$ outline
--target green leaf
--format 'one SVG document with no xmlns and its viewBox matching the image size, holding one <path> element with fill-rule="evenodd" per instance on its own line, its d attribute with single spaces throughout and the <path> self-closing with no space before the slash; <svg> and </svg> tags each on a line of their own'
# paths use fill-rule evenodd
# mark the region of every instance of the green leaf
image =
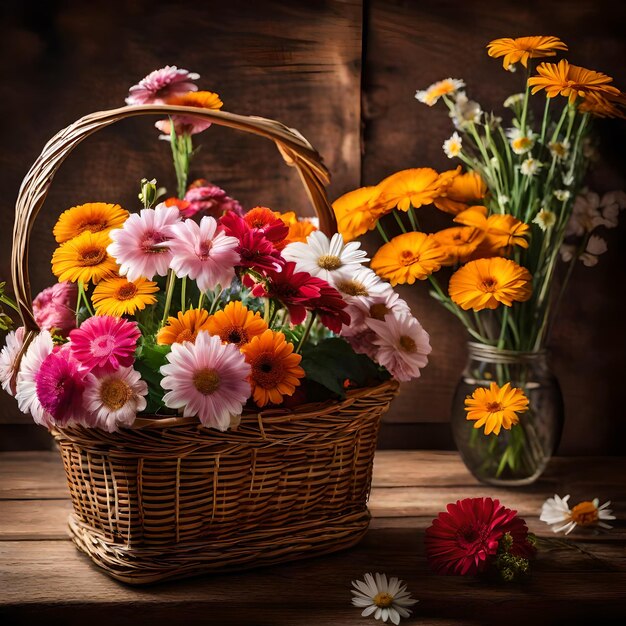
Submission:
<svg viewBox="0 0 626 626">
<path fill-rule="evenodd" d="M 153 343 L 144 337 L 136 356 L 135 367 L 148 386 L 147 406 L 145 411 L 150 414 L 163 412 L 164 407 L 163 402 L 163 390 L 161 386 L 161 382 L 163 377 L 160 372 L 160 368 L 167 363 L 167 354 L 171 351 L 171 346 L 166 345 L 164 346 Z"/>
</svg>

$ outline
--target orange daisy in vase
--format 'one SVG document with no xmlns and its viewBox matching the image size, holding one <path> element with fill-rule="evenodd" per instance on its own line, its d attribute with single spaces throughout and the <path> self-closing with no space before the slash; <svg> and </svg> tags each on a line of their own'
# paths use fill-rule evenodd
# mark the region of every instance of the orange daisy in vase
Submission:
<svg viewBox="0 0 626 626">
<path fill-rule="evenodd" d="M 147 306 L 156 303 L 156 298 L 153 294 L 159 290 L 156 283 L 142 278 L 131 282 L 125 277 L 117 276 L 112 278 L 104 279 L 95 287 L 91 298 L 97 315 L 108 315 L 116 317 L 120 317 L 125 314 L 133 314 L 138 310 L 142 310 Z"/>
<path fill-rule="evenodd" d="M 453 179 L 460 173 L 460 167 L 455 170 L 446 171 L 439 175 L 433 168 L 415 168 L 400 171 L 391 175 L 380 182 L 378 186 L 379 194 L 373 201 L 382 213 L 396 208 L 406 212 L 412 206 L 416 208 L 432 203 L 436 197 L 442 196 L 452 183 Z"/>
<path fill-rule="evenodd" d="M 293 344 L 287 342 L 283 333 L 273 331 L 269 329 L 254 338 L 240 349 L 251 367 L 250 382 L 252 389 L 252 397 L 257 406 L 263 407 L 270 403 L 279 404 L 283 401 L 283 396 L 292 396 L 305 374 L 304 370 L 300 367 L 301 355 L 295 354 Z"/>
<path fill-rule="evenodd" d="M 373 201 L 378 195 L 378 186 L 369 186 L 356 189 L 345 194 L 334 201 L 332 205 L 336 217 L 338 232 L 343 236 L 344 242 L 348 243 L 357 237 L 373 229 L 382 213 Z"/>
<path fill-rule="evenodd" d="M 485 237 L 485 233 L 481 229 L 470 227 L 461 226 L 444 229 L 436 232 L 431 235 L 436 242 L 444 249 L 446 256 L 445 260 L 441 265 L 454 265 L 466 262 L 476 250 Z"/>
<path fill-rule="evenodd" d="M 528 300 L 532 295 L 531 276 L 528 270 L 511 260 L 499 257 L 477 259 L 468 263 L 460 268 L 452 275 L 449 285 L 449 294 L 452 300 L 464 310 L 472 309 L 478 311 L 485 309 L 495 309 L 501 304 L 511 306 L 514 301 L 522 302 Z"/>
<path fill-rule="evenodd" d="M 417 280 L 424 280 L 432 273 L 438 271 L 446 260 L 447 253 L 432 236 L 421 232 L 408 232 L 394 238 L 379 249 L 369 265 L 379 276 L 388 280 L 392 286 L 399 284 L 412 284 Z"/>
<path fill-rule="evenodd" d="M 474 428 L 478 429 L 484 426 L 484 435 L 492 434 L 499 435 L 501 428 L 510 430 L 512 426 L 519 423 L 518 413 L 528 411 L 529 401 L 521 388 L 515 388 L 508 382 L 501 387 L 493 381 L 488 389 L 483 387 L 476 388 L 472 395 L 465 399 L 466 420 L 475 421 Z"/>
<path fill-rule="evenodd" d="M 190 309 L 185 312 L 178 312 L 177 317 L 169 316 L 167 322 L 158 332 L 156 338 L 157 345 L 170 345 L 187 341 L 194 343 L 200 331 L 209 331 L 209 325 L 208 324 L 209 314 L 205 309 Z"/>
<path fill-rule="evenodd" d="M 250 342 L 255 337 L 262 334 L 268 329 L 268 325 L 258 312 L 253 312 L 248 309 L 239 301 L 232 301 L 222 310 L 209 317 L 206 327 L 211 335 L 218 335 L 223 342 L 235 344 L 238 348 Z"/>
<path fill-rule="evenodd" d="M 552 36 L 527 36 L 529 37 L 511 38 L 502 38 L 491 41 L 487 46 L 489 56 L 496 58 L 503 57 L 503 68 L 508 70 L 510 65 L 520 62 L 525 67 L 527 67 L 529 58 L 541 58 L 555 56 L 558 51 L 567 51 L 568 49 L 566 44 L 556 37 Z"/>
<path fill-rule="evenodd" d="M 605 74 L 570 64 L 563 58 L 558 64 L 550 63 L 541 63 L 537 68 L 538 75 L 528 78 L 528 85 L 532 87 L 531 91 L 533 95 L 544 88 L 547 98 L 552 98 L 560 95 L 569 99 L 570 103 L 574 103 L 578 97 L 589 99 L 593 102 L 595 97 L 621 98 L 621 91 L 609 83 L 614 80 Z"/>
<path fill-rule="evenodd" d="M 443 192 L 442 196 L 438 197 L 433 200 L 433 204 L 439 209 L 445 212 L 455 215 L 468 208 L 469 206 L 482 204 L 483 200 L 487 193 L 487 186 L 485 182 L 478 173 L 471 171 L 454 177 L 449 187 Z"/>
<path fill-rule="evenodd" d="M 105 278 L 117 275 L 118 266 L 114 259 L 107 252 L 107 247 L 111 242 L 107 232 L 99 232 L 93 233 L 87 230 L 77 236 L 63 243 L 54 251 L 52 258 L 52 271 L 60 282 L 80 282 L 85 284 L 91 281 L 96 283 Z"/>
<path fill-rule="evenodd" d="M 580 113 L 588 113 L 594 116 L 602 118 L 615 118 L 626 119 L 626 113 L 618 107 L 626 105 L 626 101 L 623 96 L 612 100 L 595 93 L 589 95 L 579 104 L 578 109 Z"/>
<path fill-rule="evenodd" d="M 89 203 L 72 207 L 62 213 L 53 229 L 53 233 L 58 243 L 63 243 L 72 239 L 86 231 L 94 233 L 108 231 L 114 228 L 120 228 L 128 217 L 130 213 L 117 204 L 100 203 Z"/>
</svg>

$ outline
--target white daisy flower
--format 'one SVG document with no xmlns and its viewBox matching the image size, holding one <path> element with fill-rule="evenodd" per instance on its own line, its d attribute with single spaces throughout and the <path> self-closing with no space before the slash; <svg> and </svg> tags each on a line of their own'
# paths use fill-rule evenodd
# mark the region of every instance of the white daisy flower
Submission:
<svg viewBox="0 0 626 626">
<path fill-rule="evenodd" d="M 561 161 L 565 160 L 569 156 L 570 144 L 569 140 L 564 140 L 560 142 L 550 142 L 548 145 L 551 154 L 556 160 Z"/>
<path fill-rule="evenodd" d="M 25 328 L 22 326 L 13 331 L 9 332 L 6 337 L 5 345 L 0 352 L 0 382 L 3 390 L 13 396 L 14 392 L 10 384 L 14 374 L 15 364 L 18 356 L 22 348 L 24 340 L 24 334 Z"/>
<path fill-rule="evenodd" d="M 521 155 L 527 153 L 533 148 L 537 135 L 529 130 L 526 134 L 520 128 L 510 128 L 506 130 L 506 135 L 510 142 L 511 148 L 515 154 Z"/>
<path fill-rule="evenodd" d="M 542 208 L 531 222 L 538 224 L 542 231 L 546 231 L 550 228 L 553 227 L 556 222 L 556 214 L 553 212 L 544 208 Z"/>
<path fill-rule="evenodd" d="M 462 150 L 462 139 L 456 131 L 455 131 L 452 136 L 443 143 L 443 148 L 444 152 L 448 158 L 453 158 L 458 157 Z"/>
<path fill-rule="evenodd" d="M 364 580 L 351 581 L 354 588 L 350 591 L 353 595 L 352 601 L 353 605 L 359 608 L 363 608 L 361 615 L 365 617 L 373 615 L 376 620 L 381 620 L 386 623 L 389 619 L 395 625 L 400 624 L 400 619 L 410 617 L 412 611 L 407 608 L 416 604 L 419 600 L 412 599 L 410 594 L 406 589 L 406 585 L 396 577 L 391 577 L 388 582 L 385 574 L 376 573 L 375 577 L 369 573 L 365 573 Z"/>
<path fill-rule="evenodd" d="M 345 272 L 339 273 L 333 277 L 332 285 L 341 293 L 345 301 L 349 303 L 356 301 L 368 301 L 375 296 L 380 296 L 389 292 L 393 293 L 393 289 L 390 284 L 382 280 L 374 271 L 369 268 L 360 266 L 356 271 L 351 273 Z"/>
<path fill-rule="evenodd" d="M 516 93 L 506 98 L 503 104 L 504 108 L 514 108 L 519 105 L 523 103 L 525 97 L 525 93 Z"/>
<path fill-rule="evenodd" d="M 479 123 L 482 115 L 482 110 L 479 103 L 468 99 L 467 95 L 462 91 L 457 93 L 454 104 L 453 110 L 450 111 L 449 115 L 452 120 L 455 127 L 461 129 L 472 123 Z"/>
<path fill-rule="evenodd" d="M 556 189 L 558 190 L 554 190 L 553 194 L 556 199 L 563 202 L 568 200 L 569 199 L 571 194 L 570 191 L 561 189 Z"/>
<path fill-rule="evenodd" d="M 297 271 L 303 271 L 327 281 L 332 285 L 335 278 L 342 276 L 349 276 L 362 267 L 362 263 L 369 261 L 366 251 L 360 249 L 360 242 L 354 242 L 344 243 L 342 235 L 338 233 L 334 234 L 330 240 L 324 233 L 318 230 L 311 233 L 307 238 L 307 243 L 297 242 L 287 245 L 282 252 L 282 257 L 295 263 Z"/>
<path fill-rule="evenodd" d="M 607 529 L 613 528 L 601 520 L 612 520 L 617 519 L 612 514 L 612 510 L 608 508 L 610 504 L 610 500 L 600 506 L 597 498 L 591 501 L 585 501 L 578 504 L 570 510 L 568 503 L 570 495 L 560 498 L 556 493 L 553 498 L 548 498 L 542 506 L 540 520 L 550 525 L 553 532 L 557 533 L 563 531 L 568 535 L 576 526 L 587 527 L 597 526 Z"/>
<path fill-rule="evenodd" d="M 419 101 L 432 107 L 442 96 L 454 94 L 465 86 L 464 80 L 448 78 L 434 83 L 424 90 L 418 90 L 415 95 L 415 98 Z"/>
<path fill-rule="evenodd" d="M 521 174 L 528 176 L 532 176 L 536 175 L 543 164 L 537 160 L 530 157 L 523 161 L 520 167 Z"/>
<path fill-rule="evenodd" d="M 575 178 L 574 174 L 569 172 L 567 174 L 563 174 L 562 177 L 563 184 L 567 187 L 569 187 L 573 185 Z"/>
</svg>

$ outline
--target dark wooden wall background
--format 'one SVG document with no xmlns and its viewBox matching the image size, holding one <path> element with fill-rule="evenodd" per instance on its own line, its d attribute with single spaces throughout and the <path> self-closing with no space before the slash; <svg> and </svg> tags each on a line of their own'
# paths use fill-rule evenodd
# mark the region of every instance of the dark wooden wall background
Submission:
<svg viewBox="0 0 626 626">
<path fill-rule="evenodd" d="M 170 63 L 200 72 L 202 87 L 220 92 L 227 110 L 276 118 L 301 131 L 320 150 L 332 172 L 331 199 L 361 184 L 374 184 L 394 170 L 418 166 L 451 167 L 440 147 L 452 130 L 443 109 L 423 107 L 414 98 L 414 91 L 448 75 L 466 80 L 471 97 L 497 111 L 505 97 L 518 89 L 519 76 L 506 74 L 485 52 L 485 44 L 494 37 L 552 33 L 570 44 L 569 61 L 614 75 L 617 85 L 626 88 L 624 6 L 605 0 L 515 2 L 490 0 L 396 2 L 385 0 L 244 1 L 83 0 L 11 0 L 1 3 L 3 35 L 0 39 L 0 67 L 2 71 L 0 176 L 3 190 L 0 212 L 0 277 L 7 279 L 14 201 L 21 179 L 51 134 L 88 112 L 120 105 L 129 86 L 153 69 Z M 567 418 L 561 454 L 623 454 L 626 447 L 622 395 L 625 370 L 623 316 L 619 306 L 624 285 L 626 219 L 606 234 L 610 246 L 596 269 L 577 268 L 553 341 L 553 363 L 564 390 Z M 91 200 L 115 201 L 133 207 L 139 178 L 146 176 L 172 186 L 167 143 L 158 142 L 149 118 L 123 122 L 98 134 L 75 151 L 58 174 L 32 239 L 34 292 L 50 284 L 49 258 L 55 246 L 50 232 L 57 215 L 68 206 Z M 385 421 L 380 444 L 387 447 L 451 447 L 448 419 L 451 394 L 465 360 L 464 333 L 454 319 L 429 298 L 425 284 L 403 292 L 432 338 L 432 359 L 421 380 L 405 386 Z M 311 211 L 294 173 L 286 168 L 270 143 L 216 127 L 202 137 L 202 151 L 192 172 L 220 184 L 245 205 L 265 204 L 281 210 Z M 626 121 L 604 121 L 598 125 L 603 156 L 589 182 L 598 191 L 625 188 Z M 5 396 L 0 404 L 0 448 L 49 446 L 48 434 L 21 417 L 12 400 Z M 438 222 L 434 213 L 424 217 L 431 225 Z"/>
</svg>

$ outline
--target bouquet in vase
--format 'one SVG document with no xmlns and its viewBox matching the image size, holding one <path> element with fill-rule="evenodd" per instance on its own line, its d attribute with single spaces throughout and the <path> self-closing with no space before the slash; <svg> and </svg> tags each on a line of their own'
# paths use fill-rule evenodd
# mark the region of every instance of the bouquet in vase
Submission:
<svg viewBox="0 0 626 626">
<path fill-rule="evenodd" d="M 371 268 L 394 285 L 429 280 L 432 296 L 461 321 L 470 336 L 470 360 L 456 394 L 453 412 L 454 437 L 467 465 L 482 480 L 520 485 L 538 478 L 558 443 L 562 421 L 562 401 L 557 383 L 547 367 L 545 349 L 566 286 L 577 262 L 593 267 L 608 246 L 597 230 L 616 226 L 619 211 L 626 206 L 626 194 L 614 191 L 601 196 L 583 188 L 585 174 L 593 158 L 592 121 L 597 117 L 626 118 L 626 98 L 607 75 L 571 64 L 566 60 L 537 61 L 567 51 L 567 46 L 556 37 L 540 36 L 492 40 L 487 47 L 490 57 L 502 58 L 505 71 L 522 67 L 512 78 L 523 77 L 522 91 L 506 98 L 501 115 L 484 111 L 481 105 L 467 96 L 464 80 L 448 78 L 417 92 L 416 99 L 427 106 L 444 105 L 455 128 L 442 147 L 448 158 L 462 162 L 454 169 L 440 173 L 426 166 L 393 173 L 376 185 L 351 191 L 333 203 L 340 231 L 348 241 L 376 228 L 384 242 L 372 259 Z M 450 227 L 434 232 L 423 231 L 418 209 L 430 204 L 450 217 Z M 440 272 L 445 266 L 452 269 L 451 275 Z"/>
</svg>

